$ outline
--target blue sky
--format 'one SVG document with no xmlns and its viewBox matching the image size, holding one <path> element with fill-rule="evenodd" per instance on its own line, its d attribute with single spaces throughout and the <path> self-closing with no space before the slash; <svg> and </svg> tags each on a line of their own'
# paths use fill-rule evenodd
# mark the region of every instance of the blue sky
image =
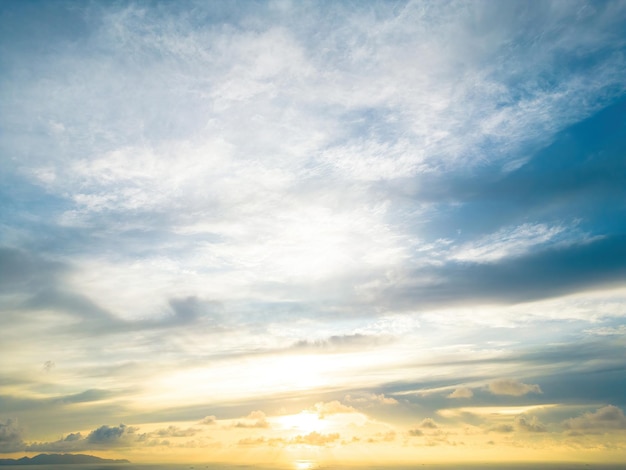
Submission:
<svg viewBox="0 0 626 470">
<path fill-rule="evenodd" d="M 626 2 L 458 2 L 277 2 L 142 2 L 4 1 L 0 6 L 0 278 L 1 351 L 0 370 L 0 452 L 85 451 L 144 460 L 292 461 L 357 461 L 366 454 L 400 461 L 464 459 L 569 459 L 620 461 L 626 456 L 626 319 Z"/>
</svg>

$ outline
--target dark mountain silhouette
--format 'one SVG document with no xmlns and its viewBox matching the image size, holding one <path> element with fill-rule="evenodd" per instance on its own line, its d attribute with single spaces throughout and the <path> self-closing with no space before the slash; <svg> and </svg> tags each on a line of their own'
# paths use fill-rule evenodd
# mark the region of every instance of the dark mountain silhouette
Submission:
<svg viewBox="0 0 626 470">
<path fill-rule="evenodd" d="M 59 464 L 63 465 L 80 464 L 96 464 L 100 463 L 115 464 L 119 464 L 130 463 L 130 461 L 123 459 L 105 459 L 91 455 L 81 454 L 40 454 L 32 458 L 24 457 L 17 459 L 0 459 L 0 465 L 54 465 Z"/>
</svg>

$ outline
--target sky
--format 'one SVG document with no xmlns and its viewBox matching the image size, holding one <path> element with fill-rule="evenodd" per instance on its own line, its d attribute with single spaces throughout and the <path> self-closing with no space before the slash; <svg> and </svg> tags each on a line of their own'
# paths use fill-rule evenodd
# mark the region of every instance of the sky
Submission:
<svg viewBox="0 0 626 470">
<path fill-rule="evenodd" d="M 588 462 L 626 462 L 626 1 L 133 1 L 0 1 L 0 424 L 0 458 L 70 451 L 143 462 L 285 463 L 301 470 L 328 463 L 565 460 Z"/>
</svg>

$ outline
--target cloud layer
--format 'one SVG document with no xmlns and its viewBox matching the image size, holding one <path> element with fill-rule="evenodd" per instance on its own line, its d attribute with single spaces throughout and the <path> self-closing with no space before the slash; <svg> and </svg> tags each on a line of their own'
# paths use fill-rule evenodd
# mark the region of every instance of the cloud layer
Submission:
<svg viewBox="0 0 626 470">
<path fill-rule="evenodd" d="M 416 446 L 436 460 L 448 455 L 435 449 L 471 448 L 484 457 L 494 448 L 533 449 L 537 458 L 602 449 L 615 461 L 624 457 L 623 435 L 626 248 L 626 132 L 626 4 L 619 0 L 602 2 L 390 1 L 361 3 L 269 2 L 85 3 L 69 1 L 40 4 L 7 0 L 0 5 L 0 94 L 0 142 L 0 326 L 0 452 L 125 452 L 149 461 L 148 448 L 196 459 L 193 449 L 211 449 L 226 459 L 261 459 L 262 450 L 332 448 L 340 460 L 365 455 L 369 445 L 386 455 L 408 458 Z"/>
</svg>

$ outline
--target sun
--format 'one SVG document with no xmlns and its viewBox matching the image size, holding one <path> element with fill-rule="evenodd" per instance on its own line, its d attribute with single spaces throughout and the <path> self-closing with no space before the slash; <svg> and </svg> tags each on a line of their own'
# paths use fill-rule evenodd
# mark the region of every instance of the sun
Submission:
<svg viewBox="0 0 626 470">
<path fill-rule="evenodd" d="M 305 410 L 296 414 L 283 416 L 279 418 L 279 421 L 285 429 L 295 431 L 299 434 L 309 434 L 313 432 L 320 432 L 325 428 L 327 424 L 324 419 L 320 419 L 319 415 L 315 412 Z"/>
</svg>

